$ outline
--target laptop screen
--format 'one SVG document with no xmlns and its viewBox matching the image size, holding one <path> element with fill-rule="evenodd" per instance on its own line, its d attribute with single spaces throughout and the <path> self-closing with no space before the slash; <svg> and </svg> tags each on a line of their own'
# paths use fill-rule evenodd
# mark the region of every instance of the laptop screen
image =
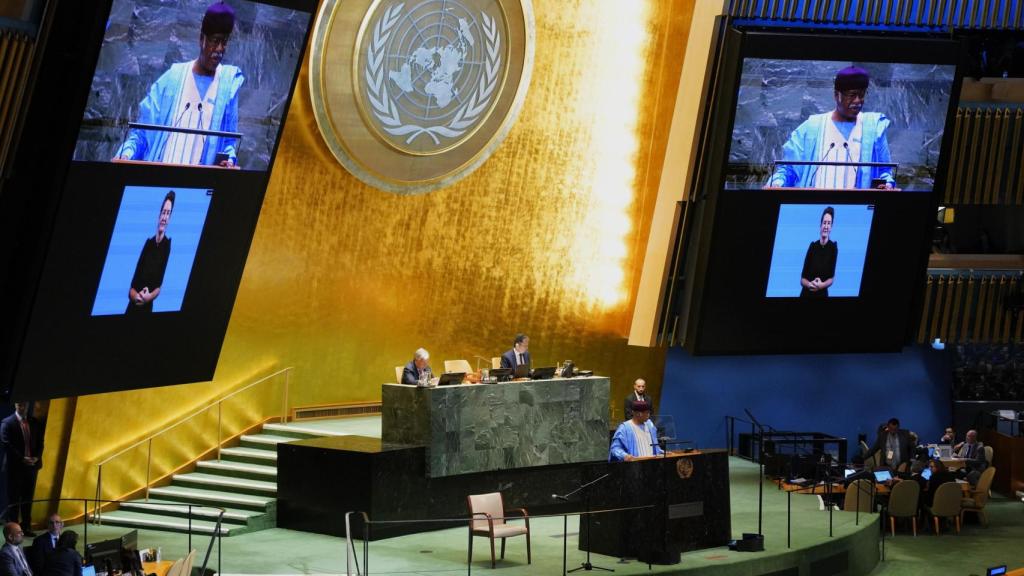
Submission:
<svg viewBox="0 0 1024 576">
<path fill-rule="evenodd" d="M 94 565 L 90 564 L 87 564 L 82 567 L 82 576 L 96 576 L 96 570 Z"/>
<path fill-rule="evenodd" d="M 846 469 L 844 472 L 845 478 L 849 478 L 849 477 L 857 472 L 856 470 L 852 469 Z"/>
<path fill-rule="evenodd" d="M 1004 564 L 1003 566 L 993 567 L 988 569 L 985 576 L 994 576 L 1005 575 L 1007 572 L 1007 568 Z"/>
<path fill-rule="evenodd" d="M 889 470 L 878 470 L 874 471 L 874 475 L 877 482 L 884 482 L 892 479 L 892 476 Z"/>
<path fill-rule="evenodd" d="M 929 480 L 932 474 L 932 472 L 930 468 L 924 468 L 921 473 L 921 477 L 926 480 Z"/>
</svg>

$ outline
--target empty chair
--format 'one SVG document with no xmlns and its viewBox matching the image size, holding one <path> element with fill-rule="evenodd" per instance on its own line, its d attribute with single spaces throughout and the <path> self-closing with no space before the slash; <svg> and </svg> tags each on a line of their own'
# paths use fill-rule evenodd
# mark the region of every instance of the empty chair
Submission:
<svg viewBox="0 0 1024 576">
<path fill-rule="evenodd" d="M 914 481 L 902 481 L 895 484 L 892 488 L 889 499 L 888 512 L 891 532 L 894 537 L 895 533 L 895 518 L 911 518 L 913 534 L 916 536 L 916 523 L 918 508 L 918 502 L 920 494 L 920 486 L 918 482 Z"/>
<path fill-rule="evenodd" d="M 981 474 L 975 489 L 971 492 L 971 496 L 961 500 L 961 512 L 960 516 L 962 524 L 963 515 L 968 512 L 972 512 L 976 513 L 983 525 L 987 526 L 988 524 L 984 509 L 990 494 L 990 490 L 996 468 L 990 466 L 984 470 Z"/>
<path fill-rule="evenodd" d="M 991 466 L 993 462 L 994 452 L 992 446 L 984 446 L 983 449 L 984 453 L 984 457 L 988 465 Z"/>
<path fill-rule="evenodd" d="M 182 576 L 182 569 L 184 564 L 185 558 L 180 558 L 174 562 L 169 568 L 165 576 Z"/>
<path fill-rule="evenodd" d="M 960 519 L 962 492 L 958 483 L 954 482 L 946 482 L 939 486 L 935 492 L 932 505 L 928 512 L 931 514 L 936 536 L 940 533 L 939 523 L 940 518 L 954 518 L 957 535 L 960 531 Z"/>
<path fill-rule="evenodd" d="M 186 557 L 182 566 L 181 571 L 181 576 L 190 576 L 196 555 L 197 551 L 193 548 Z"/>
<path fill-rule="evenodd" d="M 445 372 L 460 372 L 468 374 L 473 372 L 472 366 L 470 364 L 468 360 L 445 360 L 444 364 Z"/>
<path fill-rule="evenodd" d="M 532 563 L 529 527 L 529 518 L 526 510 L 522 508 L 507 511 L 520 514 L 524 520 L 525 524 L 508 524 L 505 519 L 506 511 L 504 507 L 503 498 L 500 492 L 468 496 L 467 501 L 470 514 L 469 527 L 471 534 L 468 555 L 468 562 L 472 564 L 472 544 L 475 536 L 488 537 L 490 541 L 491 561 L 492 568 L 496 566 L 494 546 L 494 539 L 501 538 L 501 559 L 505 558 L 505 538 L 522 535 L 526 535 L 527 556 L 528 564 Z"/>
<path fill-rule="evenodd" d="M 497 369 L 501 368 L 501 357 L 492 357 L 491 361 L 492 363 L 492 369 Z"/>
<path fill-rule="evenodd" d="M 873 502 L 874 490 L 874 483 L 867 479 L 862 478 L 854 481 L 847 486 L 845 494 L 843 510 L 850 511 L 873 512 L 874 508 Z"/>
</svg>

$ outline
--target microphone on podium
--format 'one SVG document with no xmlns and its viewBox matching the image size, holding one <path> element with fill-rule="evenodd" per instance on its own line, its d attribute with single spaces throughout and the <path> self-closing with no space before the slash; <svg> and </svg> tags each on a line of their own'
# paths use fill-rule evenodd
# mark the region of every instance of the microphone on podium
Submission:
<svg viewBox="0 0 1024 576">
<path fill-rule="evenodd" d="M 553 494 L 550 496 L 554 499 L 565 501 L 569 501 L 567 497 L 556 494 Z"/>
<path fill-rule="evenodd" d="M 836 143 L 834 141 L 830 143 L 828 148 L 822 156 L 818 161 L 820 162 L 824 161 L 835 147 Z M 809 185 L 813 187 L 814 183 L 814 178 L 816 174 L 821 165 L 816 165 L 809 178 Z"/>
</svg>

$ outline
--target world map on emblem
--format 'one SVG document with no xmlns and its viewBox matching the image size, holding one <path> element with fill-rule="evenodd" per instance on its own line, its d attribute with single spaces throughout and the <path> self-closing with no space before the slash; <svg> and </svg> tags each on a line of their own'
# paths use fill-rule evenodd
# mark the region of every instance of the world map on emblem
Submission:
<svg viewBox="0 0 1024 576">
<path fill-rule="evenodd" d="M 361 82 L 373 126 L 391 145 L 411 153 L 427 153 L 457 145 L 486 115 L 492 104 L 500 83 L 504 54 L 499 11 L 495 16 L 453 0 L 426 0 L 416 4 L 399 2 L 382 3 L 371 17 L 364 40 L 365 52 Z"/>
</svg>

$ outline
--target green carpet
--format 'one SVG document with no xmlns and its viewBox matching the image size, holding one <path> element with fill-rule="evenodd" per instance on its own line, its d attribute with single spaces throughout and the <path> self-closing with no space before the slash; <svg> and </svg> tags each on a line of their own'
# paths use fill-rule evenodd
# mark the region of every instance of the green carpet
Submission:
<svg viewBox="0 0 1024 576">
<path fill-rule="evenodd" d="M 719 548 L 686 553 L 677 566 L 655 566 L 649 573 L 646 564 L 593 555 L 594 564 L 614 569 L 616 574 L 645 574 L 758 575 L 799 562 L 802 576 L 815 576 L 808 566 L 817 559 L 834 554 L 844 546 L 852 545 L 850 574 L 893 575 L 953 575 L 984 574 L 984 567 L 1004 563 L 1012 568 L 1024 566 L 1024 505 L 1018 501 L 996 498 L 989 503 L 990 528 L 969 524 L 960 536 L 946 535 L 935 537 L 923 533 L 914 539 L 908 532 L 886 539 L 886 560 L 876 566 L 878 523 L 876 515 L 862 515 L 857 527 L 853 513 L 834 513 L 834 538 L 828 538 L 828 514 L 819 510 L 816 496 L 793 495 L 792 550 L 786 547 L 786 494 L 765 483 L 764 498 L 766 551 L 762 553 L 738 553 Z M 222 573 L 229 574 L 336 574 L 345 573 L 345 544 L 343 539 L 280 529 L 272 529 L 223 539 Z M 460 527 L 370 543 L 370 574 L 466 574 L 466 528 Z M 525 542 L 521 538 L 508 540 L 506 559 L 497 565 L 502 576 L 562 573 L 561 518 L 536 518 L 532 523 L 533 565 L 526 566 Z M 757 531 L 757 468 L 744 460 L 730 458 L 733 534 Z M 162 547 L 165 559 L 184 556 L 187 546 L 187 535 L 140 530 L 139 546 Z M 473 573 L 490 574 L 487 540 L 479 537 L 474 544 Z M 568 565 L 570 569 L 583 562 L 585 554 L 576 549 L 577 517 L 569 517 Z M 89 526 L 90 542 L 124 533 L 124 529 L 111 526 Z M 200 550 L 199 564 L 208 539 L 194 536 L 192 545 Z M 209 565 L 217 569 L 217 551 L 215 547 Z"/>
</svg>

